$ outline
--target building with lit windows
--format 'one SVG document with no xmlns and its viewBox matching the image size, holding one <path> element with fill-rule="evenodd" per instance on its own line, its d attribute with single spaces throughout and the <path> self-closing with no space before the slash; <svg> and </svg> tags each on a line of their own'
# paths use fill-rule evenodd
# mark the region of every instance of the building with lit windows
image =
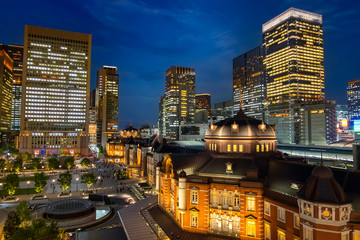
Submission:
<svg viewBox="0 0 360 240">
<path fill-rule="evenodd" d="M 233 113 L 234 103 L 233 105 L 233 100 L 231 100 L 227 101 L 218 103 L 215 104 L 215 108 L 211 110 L 211 120 L 215 122 L 218 121 L 224 120 L 224 119 L 232 117 L 234 115 Z"/>
<path fill-rule="evenodd" d="M 9 55 L 7 54 L 5 50 L 0 50 L 0 132 L 5 131 L 9 131 L 11 127 L 11 119 L 12 99 L 13 74 L 13 61 Z"/>
<path fill-rule="evenodd" d="M 263 59 L 264 55 L 262 45 L 233 59 L 233 95 L 234 111 L 236 114 L 239 110 L 241 104 L 243 110 L 248 116 L 253 117 L 260 120 L 264 120 L 264 115 L 265 85 L 265 76 L 263 66 Z"/>
<path fill-rule="evenodd" d="M 196 94 L 195 97 L 196 106 L 195 115 L 195 122 L 208 122 L 208 118 L 209 120 L 211 116 L 211 95 L 207 93 L 203 94 Z M 197 115 L 201 115 L 203 117 L 197 117 Z"/>
<path fill-rule="evenodd" d="M 21 153 L 27 152 L 35 154 L 77 154 L 88 155 L 89 99 L 90 85 L 91 35 L 26 25 L 24 41 L 24 68 L 23 77 L 20 142 L 19 149 Z"/>
<path fill-rule="evenodd" d="M 164 109 L 163 130 L 164 136 L 171 140 L 178 140 L 179 136 L 179 126 L 181 122 L 187 122 L 192 123 L 194 119 L 196 105 L 195 100 L 195 68 L 190 68 L 184 67 L 172 66 L 166 71 L 165 92 L 164 99 L 162 100 L 162 104 Z"/>
<path fill-rule="evenodd" d="M 11 122 L 11 130 L 19 131 L 20 129 L 21 104 L 22 81 L 23 67 L 23 46 L 13 45 L 4 45 L 0 44 L 0 50 L 5 50 L 7 54 L 8 54 L 13 61 L 13 80 L 12 95 L 13 93 L 12 99 Z"/>
<path fill-rule="evenodd" d="M 336 113 L 336 104 L 335 100 L 324 100 L 326 101 L 314 102 L 306 102 L 302 103 L 299 110 L 300 118 L 300 144 L 307 145 L 329 145 L 337 140 L 337 133 L 336 126 L 337 122 Z"/>
<path fill-rule="evenodd" d="M 98 125 L 98 144 L 106 148 L 106 143 L 109 139 L 113 139 L 119 136 L 118 125 L 118 102 L 119 98 L 118 94 L 119 90 L 119 76 L 117 73 L 117 68 L 112 66 L 103 66 L 103 68 L 99 69 L 97 73 L 98 105 L 98 119 L 97 117 Z"/>
<path fill-rule="evenodd" d="M 276 125 L 277 136 L 280 143 L 299 143 L 297 128 L 294 124 L 299 120 L 295 110 L 292 109 L 295 101 L 318 101 L 324 99 L 324 65 L 323 40 L 322 17 L 321 15 L 293 8 L 291 8 L 269 21 L 262 25 L 264 54 L 264 61 L 266 85 L 266 99 L 265 103 L 267 122 Z"/>
<path fill-rule="evenodd" d="M 254 118 L 248 117 L 240 110 L 236 116 L 210 125 L 205 138 L 206 152 L 191 154 L 167 154 L 161 162 L 156 166 L 156 190 L 158 194 L 158 204 L 162 210 L 176 222 L 181 229 L 191 232 L 216 235 L 241 239 L 275 239 L 279 240 L 294 239 L 320 240 L 327 239 L 337 240 L 350 239 L 360 239 L 360 206 L 360 191 L 356 184 L 360 179 L 360 170 L 329 169 L 322 163 L 317 166 L 304 163 L 301 159 L 295 160 L 288 159 L 281 153 L 277 151 L 277 141 L 275 132 L 272 126 Z"/>
<path fill-rule="evenodd" d="M 96 102 L 97 96 L 96 98 L 97 89 L 93 89 L 90 93 L 89 115 L 89 145 L 93 146 L 91 147 L 96 147 L 97 145 L 97 119 Z"/>
<path fill-rule="evenodd" d="M 356 119 L 360 119 L 360 79 L 355 79 L 357 80 L 348 81 L 347 84 L 347 96 L 348 110 L 349 120 L 352 121 Z"/>
</svg>

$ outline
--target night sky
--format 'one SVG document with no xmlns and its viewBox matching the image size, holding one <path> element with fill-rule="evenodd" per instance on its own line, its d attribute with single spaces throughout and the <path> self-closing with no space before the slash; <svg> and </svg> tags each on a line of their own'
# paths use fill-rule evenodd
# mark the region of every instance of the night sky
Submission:
<svg viewBox="0 0 360 240">
<path fill-rule="evenodd" d="M 232 1 L 222 0 L 160 1 L 102 0 L 52 1 L 46 0 L 38 1 L 2 1 L 0 19 L 0 42 L 4 44 L 23 44 L 24 24 L 92 34 L 91 89 L 96 87 L 96 71 L 104 65 L 117 66 L 120 77 L 119 115 L 121 128 L 131 122 L 138 127 L 145 123 L 156 124 L 158 116 L 158 102 L 165 89 L 165 72 L 167 68 L 174 65 L 196 68 L 196 93 L 210 93 L 212 104 L 232 99 L 232 59 L 237 56 L 262 44 L 262 24 L 291 7 L 295 7 L 323 15 L 325 60 L 325 77 L 326 99 L 336 99 L 339 104 L 346 104 L 346 82 L 360 77 L 360 1 L 322 0 L 244 1 L 236 0 Z"/>
</svg>

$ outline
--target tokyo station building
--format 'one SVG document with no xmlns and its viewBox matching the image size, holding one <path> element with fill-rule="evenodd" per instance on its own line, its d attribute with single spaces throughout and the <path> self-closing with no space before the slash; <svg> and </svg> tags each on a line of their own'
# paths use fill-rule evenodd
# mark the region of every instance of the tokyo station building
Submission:
<svg viewBox="0 0 360 240">
<path fill-rule="evenodd" d="M 280 152 L 276 148 L 276 135 L 273 127 L 253 118 L 248 117 L 240 110 L 236 116 L 210 125 L 205 138 L 206 151 L 201 153 L 187 154 L 167 154 L 157 167 L 156 184 L 159 206 L 170 215 L 179 226 L 185 231 L 208 234 L 215 234 L 221 237 L 243 239 L 291 240 L 295 239 L 318 240 L 322 239 L 335 240 L 360 240 L 360 234 L 360 171 L 329 168 L 323 165 L 310 165 L 300 160 L 289 160 Z"/>
</svg>

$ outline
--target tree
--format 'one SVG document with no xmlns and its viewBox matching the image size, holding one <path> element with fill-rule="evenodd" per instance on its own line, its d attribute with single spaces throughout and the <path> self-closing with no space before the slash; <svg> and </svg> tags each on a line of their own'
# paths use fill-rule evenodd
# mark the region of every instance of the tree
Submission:
<svg viewBox="0 0 360 240">
<path fill-rule="evenodd" d="M 44 188 L 46 184 L 47 180 L 46 176 L 45 176 L 44 172 L 40 172 L 42 173 L 35 173 L 35 191 L 38 193 L 40 193 Z"/>
<path fill-rule="evenodd" d="M 9 213 L 6 219 L 3 230 L 3 233 L 5 240 L 10 239 L 12 239 L 12 237 L 19 227 L 20 223 L 21 223 L 20 220 L 19 216 L 17 215 L 15 211 L 13 211 Z"/>
<path fill-rule="evenodd" d="M 59 174 L 58 182 L 61 187 L 61 188 L 64 192 L 66 190 L 71 186 L 72 176 L 69 172 L 67 172 Z"/>
<path fill-rule="evenodd" d="M 20 227 L 24 227 L 29 225 L 32 219 L 32 216 L 31 211 L 27 202 L 26 201 L 22 201 L 16 208 L 15 211 L 20 220 Z"/>
<path fill-rule="evenodd" d="M 19 186 L 20 181 L 18 175 L 14 173 L 12 174 L 8 174 L 5 180 L 5 183 L 4 188 L 9 195 L 11 195 L 15 194 L 15 191 Z"/>
<path fill-rule="evenodd" d="M 74 165 L 75 159 L 73 157 L 69 157 L 65 159 L 64 163 L 65 165 L 68 169 L 68 170 L 73 167 L 74 167 L 75 163 Z"/>
<path fill-rule="evenodd" d="M 50 157 L 52 158 L 47 159 L 48 165 L 49 170 L 51 171 L 59 167 L 59 161 L 54 157 Z"/>
<path fill-rule="evenodd" d="M 26 163 L 28 163 L 32 160 L 32 156 L 33 157 L 31 153 L 26 152 L 22 154 L 22 158 L 24 159 Z"/>
<path fill-rule="evenodd" d="M 10 153 L 11 155 L 16 154 L 20 153 L 18 152 L 20 151 L 16 148 L 15 144 L 5 144 L 4 146 L 0 148 L 0 156 L 2 152 L 3 154 L 7 153 Z"/>
<path fill-rule="evenodd" d="M 97 180 L 96 176 L 92 173 L 87 173 L 89 174 L 83 174 L 81 177 L 82 182 L 81 180 L 81 182 L 86 184 L 88 189 L 89 189 L 90 186 L 95 184 Z"/>
<path fill-rule="evenodd" d="M 15 172 L 20 172 L 23 166 L 23 159 L 21 157 L 17 157 L 14 161 L 13 159 L 13 170 L 17 171 Z"/>
<path fill-rule="evenodd" d="M 87 158 L 83 158 L 80 163 L 83 168 L 86 168 L 90 166 L 91 165 L 91 161 Z"/>
<path fill-rule="evenodd" d="M 0 159 L 0 171 L 4 171 L 2 170 L 4 169 L 6 164 L 6 160 L 4 159 Z"/>
<path fill-rule="evenodd" d="M 38 169 L 40 168 L 40 159 L 38 158 L 33 158 L 31 159 L 32 165 L 32 166 L 35 172 L 39 170 Z"/>
<path fill-rule="evenodd" d="M 4 230 L 4 234 L 5 240 L 54 240 L 66 240 L 66 235 L 64 230 L 60 229 L 54 221 L 49 224 L 47 224 L 45 220 L 41 218 L 37 219 L 33 219 L 29 206 L 26 201 L 22 201 L 15 211 L 9 213 L 7 218 L 5 222 Z"/>
</svg>

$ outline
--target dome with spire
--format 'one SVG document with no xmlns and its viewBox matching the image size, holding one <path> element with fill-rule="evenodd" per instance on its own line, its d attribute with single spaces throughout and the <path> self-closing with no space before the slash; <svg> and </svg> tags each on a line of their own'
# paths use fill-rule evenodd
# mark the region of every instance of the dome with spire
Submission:
<svg viewBox="0 0 360 240">
<path fill-rule="evenodd" d="M 342 187 L 334 177 L 332 170 L 321 163 L 320 165 L 315 167 L 312 171 L 312 174 L 307 179 L 305 183 L 298 193 L 298 197 L 305 200 L 313 202 L 327 203 L 336 204 L 340 204 L 348 202 L 344 191 Z"/>
<path fill-rule="evenodd" d="M 275 137 L 275 132 L 273 128 L 260 120 L 246 116 L 242 110 L 238 110 L 240 111 L 232 118 L 228 118 L 219 122 L 211 124 L 209 128 L 206 133 L 206 136 L 213 136 L 230 137 L 234 136 L 239 137 Z"/>
<path fill-rule="evenodd" d="M 258 152 L 267 152 L 276 150 L 276 136 L 274 128 L 260 120 L 246 116 L 242 110 L 240 109 L 238 113 L 234 117 L 226 119 L 210 125 L 206 133 L 205 138 L 207 149 L 211 151 L 222 152 L 245 152 L 249 153 Z"/>
</svg>

